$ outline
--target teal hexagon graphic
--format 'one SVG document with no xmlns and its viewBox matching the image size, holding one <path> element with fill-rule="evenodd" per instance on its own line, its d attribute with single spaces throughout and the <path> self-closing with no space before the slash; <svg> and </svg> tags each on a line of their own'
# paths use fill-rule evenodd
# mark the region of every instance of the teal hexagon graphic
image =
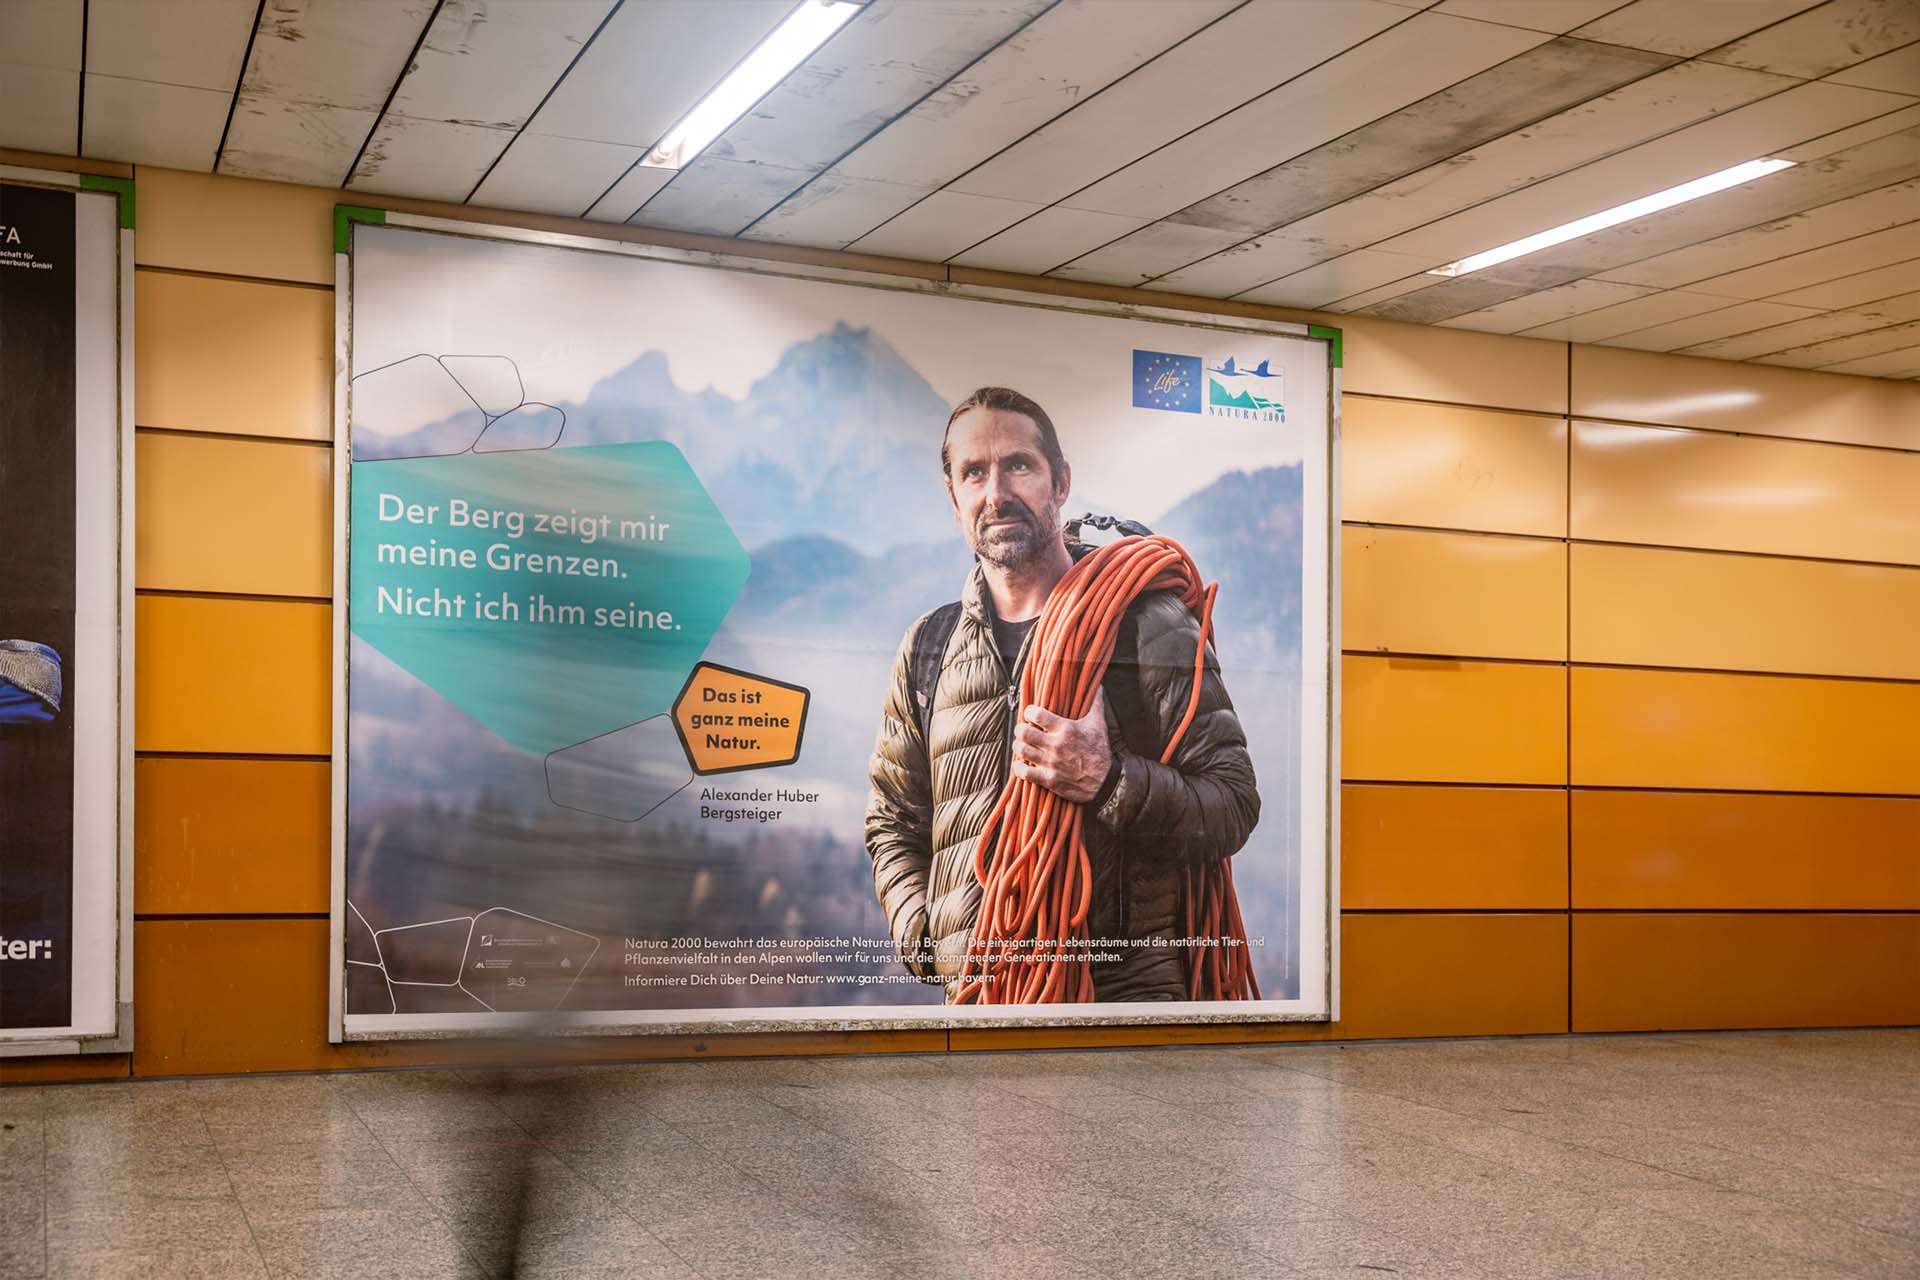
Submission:
<svg viewBox="0 0 1920 1280">
<path fill-rule="evenodd" d="M 651 442 L 357 462 L 352 465 L 350 615 L 351 631 L 514 746 L 541 755 L 665 712 L 746 582 L 751 561 L 676 445 Z"/>
</svg>

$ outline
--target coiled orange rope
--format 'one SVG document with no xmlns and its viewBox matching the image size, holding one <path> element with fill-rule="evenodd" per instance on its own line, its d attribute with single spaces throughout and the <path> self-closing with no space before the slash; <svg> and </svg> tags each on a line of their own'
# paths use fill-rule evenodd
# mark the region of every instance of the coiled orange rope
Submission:
<svg viewBox="0 0 1920 1280">
<path fill-rule="evenodd" d="M 1084 808 L 1028 780 L 1010 777 L 975 847 L 974 870 L 984 890 L 955 1003 L 1010 1004 L 1094 1001 L 1087 922 L 1093 877 L 1083 830 Z M 1035 704 L 1074 720 L 1087 715 L 1110 663 L 1121 619 L 1134 598 L 1147 591 L 1174 590 L 1201 622 L 1187 710 L 1159 759 L 1170 761 L 1196 714 L 1218 583 L 1202 585 L 1196 565 L 1180 543 L 1159 535 L 1123 538 L 1083 556 L 1056 586 L 1036 628 L 1019 690 L 1022 707 Z M 1183 889 L 1188 998 L 1195 1000 L 1259 999 L 1229 863 L 1223 858 L 1187 872 Z"/>
</svg>

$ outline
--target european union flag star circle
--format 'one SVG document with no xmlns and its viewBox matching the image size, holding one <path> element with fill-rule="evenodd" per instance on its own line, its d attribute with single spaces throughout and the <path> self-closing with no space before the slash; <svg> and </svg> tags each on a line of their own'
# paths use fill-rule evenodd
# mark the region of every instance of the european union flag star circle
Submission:
<svg viewBox="0 0 1920 1280">
<path fill-rule="evenodd" d="M 1202 413 L 1202 362 L 1199 356 L 1133 349 L 1132 403 L 1136 407 L 1197 414 Z"/>
</svg>

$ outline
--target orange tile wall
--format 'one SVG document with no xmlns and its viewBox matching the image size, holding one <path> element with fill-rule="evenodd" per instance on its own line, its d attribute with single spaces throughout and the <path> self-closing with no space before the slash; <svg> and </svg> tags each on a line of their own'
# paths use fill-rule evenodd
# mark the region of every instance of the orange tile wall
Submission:
<svg viewBox="0 0 1920 1280">
<path fill-rule="evenodd" d="M 1330 1026 L 989 1030 L 623 1040 L 581 1047 L 598 1057 L 856 1051 L 1920 1022 L 1920 681 L 1920 387 L 1335 317 L 1314 318 L 1344 327 L 1343 1019 Z M 330 559 L 331 208 L 339 192 L 142 169 L 138 180 L 136 1045 L 131 1058 L 4 1063 L 5 1079 L 280 1070 L 439 1061 L 468 1051 L 447 1044 L 328 1046 L 325 1025 Z M 1107 297 L 1125 292 L 916 264 L 891 264 L 914 274 Z M 1275 310 L 1191 300 L 1195 308 L 1301 319 Z M 497 215 L 523 224 L 580 229 L 561 220 Z M 847 266 L 845 255 L 766 251 Z"/>
</svg>

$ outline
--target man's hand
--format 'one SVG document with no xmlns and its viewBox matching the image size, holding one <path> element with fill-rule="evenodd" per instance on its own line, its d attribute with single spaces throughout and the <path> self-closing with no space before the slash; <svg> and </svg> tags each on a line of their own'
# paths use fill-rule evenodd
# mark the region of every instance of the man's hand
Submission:
<svg viewBox="0 0 1920 1280">
<path fill-rule="evenodd" d="M 1015 778 L 1024 778 L 1068 800 L 1079 803 L 1090 801 L 1104 784 L 1113 758 L 1105 718 L 1104 691 L 1098 689 L 1088 715 L 1078 720 L 1061 717 L 1037 705 L 1029 705 L 1023 711 L 1014 731 L 1011 770 Z"/>
</svg>

